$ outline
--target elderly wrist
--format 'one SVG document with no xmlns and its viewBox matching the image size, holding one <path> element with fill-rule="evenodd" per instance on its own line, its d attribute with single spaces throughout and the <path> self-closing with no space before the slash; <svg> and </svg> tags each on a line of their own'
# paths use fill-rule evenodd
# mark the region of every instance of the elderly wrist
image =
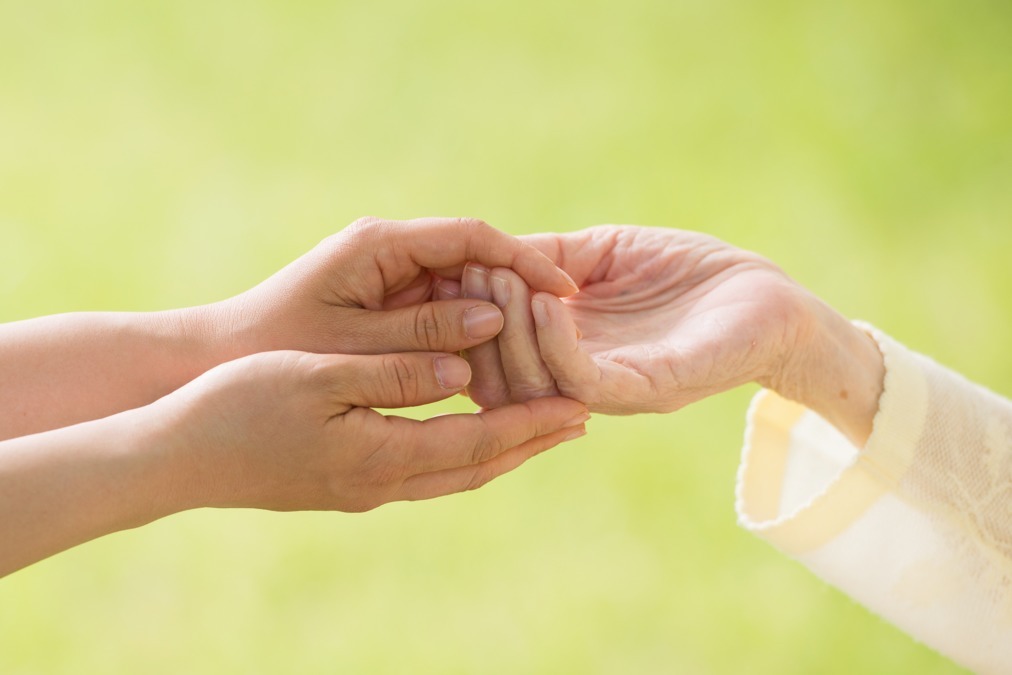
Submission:
<svg viewBox="0 0 1012 675">
<path fill-rule="evenodd" d="M 884 366 L 882 356 L 872 337 L 812 295 L 802 323 L 796 332 L 797 338 L 769 386 L 780 395 L 800 403 L 820 414 L 858 445 L 863 445 L 870 434 L 884 380 Z"/>
</svg>

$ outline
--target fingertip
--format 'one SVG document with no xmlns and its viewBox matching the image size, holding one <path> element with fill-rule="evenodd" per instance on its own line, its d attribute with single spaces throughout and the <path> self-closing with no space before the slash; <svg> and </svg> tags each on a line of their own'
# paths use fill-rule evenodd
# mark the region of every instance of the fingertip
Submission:
<svg viewBox="0 0 1012 675">
<path fill-rule="evenodd" d="M 491 271 L 490 288 L 493 301 L 498 307 L 502 309 L 506 308 L 510 301 L 512 294 L 510 272 L 505 268 L 496 268 Z"/>
<path fill-rule="evenodd" d="M 576 294 L 580 289 L 578 285 L 569 274 L 560 268 L 557 268 L 562 277 L 564 282 L 568 287 L 568 292 L 562 293 L 560 297 L 567 297 Z"/>
<path fill-rule="evenodd" d="M 552 323 L 552 305 L 561 304 L 560 298 L 549 293 L 539 292 L 533 295 L 531 299 L 531 310 L 535 323 L 538 328 L 546 328 Z"/>
<path fill-rule="evenodd" d="M 558 296 L 552 293 L 540 291 L 532 294 L 532 300 L 538 300 L 547 303 L 556 303 L 561 304 L 561 301 Z"/>
<path fill-rule="evenodd" d="M 491 291 L 489 287 L 489 269 L 483 265 L 469 261 L 465 267 L 462 275 L 461 290 L 462 297 L 469 298 L 473 298 L 490 301 L 492 300 Z"/>
<path fill-rule="evenodd" d="M 536 326 L 542 328 L 547 327 L 550 322 L 550 316 L 545 302 L 541 300 L 532 300 L 532 304 L 531 307 Z"/>
<path fill-rule="evenodd" d="M 500 309 L 493 304 L 485 302 L 466 309 L 463 314 L 463 324 L 465 333 L 468 339 L 484 341 L 491 339 L 500 333 L 504 326 L 505 319 Z"/>
<path fill-rule="evenodd" d="M 436 357 L 433 361 L 433 367 L 436 379 L 442 389 L 453 391 L 461 390 L 469 384 L 472 375 L 470 366 L 466 360 L 456 355 L 447 354 Z"/>
<path fill-rule="evenodd" d="M 582 437 L 586 435 L 587 433 L 586 427 L 583 425 L 574 428 L 564 435 L 561 441 L 563 443 L 575 440 Z"/>
</svg>

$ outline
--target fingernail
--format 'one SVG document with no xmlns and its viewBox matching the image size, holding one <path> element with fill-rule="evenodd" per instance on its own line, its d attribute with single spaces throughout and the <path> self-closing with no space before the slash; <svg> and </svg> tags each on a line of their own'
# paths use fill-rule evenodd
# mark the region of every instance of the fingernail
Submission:
<svg viewBox="0 0 1012 675">
<path fill-rule="evenodd" d="M 436 298 L 439 300 L 447 300 L 459 298 L 459 290 L 449 284 L 443 283 L 437 283 L 436 290 Z"/>
<path fill-rule="evenodd" d="M 450 356 L 444 356 L 434 359 L 433 364 L 436 378 L 442 388 L 452 390 L 461 389 L 469 383 L 471 376 L 470 368 L 466 361 L 458 357 Z"/>
<path fill-rule="evenodd" d="M 536 300 L 532 302 L 532 311 L 536 325 L 539 327 L 546 327 L 549 323 L 549 316 L 546 304 L 542 301 Z"/>
<path fill-rule="evenodd" d="M 573 293 L 579 292 L 579 287 L 569 274 L 559 268 L 560 271 L 564 277 L 568 282 L 573 290 Z"/>
<path fill-rule="evenodd" d="M 488 269 L 479 264 L 473 263 L 468 263 L 465 268 L 463 275 L 463 288 L 469 297 L 477 297 L 481 299 L 488 299 Z"/>
<path fill-rule="evenodd" d="M 495 304 L 502 308 L 506 307 L 510 299 L 510 287 L 507 280 L 494 275 L 492 277 L 492 293 Z"/>
<path fill-rule="evenodd" d="M 576 416 L 564 424 L 563 428 L 576 426 L 580 424 L 584 423 L 589 420 L 591 416 L 589 412 L 585 412 Z"/>
<path fill-rule="evenodd" d="M 586 428 L 579 428 L 575 429 L 564 437 L 562 442 L 566 442 L 571 441 L 586 435 L 587 433 Z"/>
<path fill-rule="evenodd" d="M 498 334 L 502 328 L 504 320 L 501 312 L 497 309 L 488 305 L 482 305 L 465 310 L 463 319 L 465 334 L 472 339 L 488 339 Z"/>
</svg>

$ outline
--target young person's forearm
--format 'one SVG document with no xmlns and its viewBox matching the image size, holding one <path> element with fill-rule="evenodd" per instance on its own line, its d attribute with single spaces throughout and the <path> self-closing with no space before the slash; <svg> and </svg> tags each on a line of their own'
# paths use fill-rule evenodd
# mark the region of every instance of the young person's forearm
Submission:
<svg viewBox="0 0 1012 675">
<path fill-rule="evenodd" d="M 143 406 L 174 390 L 219 363 L 241 355 L 232 353 L 220 322 L 213 315 L 221 310 L 215 305 L 152 313 L 83 313 L 59 315 L 0 325 L 0 440 L 31 434 L 108 416 L 118 412 Z"/>
<path fill-rule="evenodd" d="M 182 509 L 180 488 L 188 483 L 179 478 L 175 460 L 168 454 L 172 444 L 159 442 L 158 428 L 146 409 L 128 411 L 103 419 L 43 433 L 0 442 L 0 577 L 59 552 L 109 533 L 137 527 Z"/>
</svg>

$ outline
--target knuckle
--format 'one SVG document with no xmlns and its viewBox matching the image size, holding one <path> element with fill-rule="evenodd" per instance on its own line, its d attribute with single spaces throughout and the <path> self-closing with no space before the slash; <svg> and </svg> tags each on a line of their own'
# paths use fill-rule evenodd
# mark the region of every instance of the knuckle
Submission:
<svg viewBox="0 0 1012 675">
<path fill-rule="evenodd" d="M 416 312 L 413 330 L 416 344 L 428 351 L 439 351 L 445 342 L 444 338 L 447 332 L 432 304 L 427 303 L 419 306 Z"/>
<path fill-rule="evenodd" d="M 349 225 L 350 228 L 359 230 L 368 229 L 383 222 L 379 217 L 373 216 L 365 216 L 357 219 Z"/>
<path fill-rule="evenodd" d="M 495 476 L 494 472 L 490 469 L 486 467 L 478 467 L 475 471 L 465 487 L 465 491 L 474 491 L 488 484 Z"/>
<path fill-rule="evenodd" d="M 482 463 L 499 455 L 507 449 L 502 438 L 486 430 L 473 445 L 471 456 L 472 464 L 480 465 Z"/>
<path fill-rule="evenodd" d="M 476 233 L 493 229 L 490 225 L 481 219 L 468 217 L 460 217 L 455 220 L 457 225 L 466 230 Z"/>
<path fill-rule="evenodd" d="M 511 397 L 513 403 L 522 403 L 540 398 L 555 396 L 559 396 L 559 391 L 554 382 L 550 381 L 543 381 L 523 383 L 519 383 L 512 388 Z"/>
<path fill-rule="evenodd" d="M 458 218 L 455 222 L 461 230 L 461 234 L 468 243 L 469 253 L 483 259 L 487 257 L 493 247 L 498 231 L 483 220 L 472 218 Z"/>
<path fill-rule="evenodd" d="M 383 381 L 388 388 L 392 398 L 399 398 L 405 401 L 414 400 L 419 395 L 421 384 L 416 370 L 404 355 L 394 354 L 385 356 L 382 363 Z"/>
<path fill-rule="evenodd" d="M 339 234 L 357 238 L 368 238 L 376 236 L 377 232 L 382 228 L 385 222 L 384 220 L 374 216 L 366 216 L 355 220 L 350 224 Z"/>
<path fill-rule="evenodd" d="M 342 378 L 336 375 L 342 371 L 333 367 L 340 361 L 344 360 L 339 357 L 325 358 L 315 354 L 306 353 L 298 355 L 296 362 L 298 368 L 302 373 L 309 386 L 317 390 L 330 388 Z"/>
<path fill-rule="evenodd" d="M 407 474 L 403 453 L 399 451 L 401 446 L 396 433 L 385 433 L 370 439 L 364 445 L 356 463 L 354 477 L 350 482 L 345 479 L 335 480 L 332 490 L 336 498 L 343 498 L 342 510 L 360 512 L 371 510 L 387 502 L 391 489 L 401 484 Z M 371 413 L 363 411 L 364 416 Z"/>
</svg>

